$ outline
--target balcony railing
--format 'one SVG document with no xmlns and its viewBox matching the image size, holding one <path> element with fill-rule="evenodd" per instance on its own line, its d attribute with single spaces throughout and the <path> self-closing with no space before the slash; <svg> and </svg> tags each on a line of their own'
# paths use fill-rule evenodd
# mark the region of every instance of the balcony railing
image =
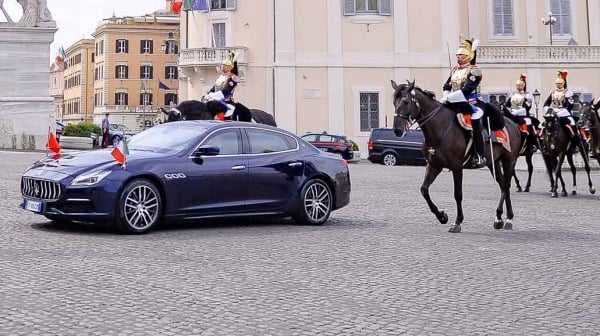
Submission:
<svg viewBox="0 0 600 336">
<path fill-rule="evenodd" d="M 511 46 L 503 45 L 491 46 L 479 46 L 477 56 L 477 62 L 486 64 L 509 63 L 558 63 L 562 64 L 567 63 L 596 63 L 600 62 L 600 46 Z"/>
<path fill-rule="evenodd" d="M 226 59 L 229 51 L 234 52 L 237 56 L 238 64 L 247 64 L 247 47 L 224 47 L 222 48 L 198 48 L 182 49 L 180 53 L 179 66 L 185 67 L 186 66 L 216 66 Z"/>
</svg>

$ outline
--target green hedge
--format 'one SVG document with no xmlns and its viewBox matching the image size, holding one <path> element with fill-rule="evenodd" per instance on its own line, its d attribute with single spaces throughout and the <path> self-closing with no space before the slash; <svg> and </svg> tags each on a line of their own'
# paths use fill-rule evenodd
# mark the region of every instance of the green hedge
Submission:
<svg viewBox="0 0 600 336">
<path fill-rule="evenodd" d="M 353 147 L 353 151 L 359 151 L 359 147 L 357 143 L 354 141 L 350 139 L 349 141 L 352 143 Z"/>
<path fill-rule="evenodd" d="M 92 123 L 80 123 L 78 124 L 70 124 L 65 126 L 63 133 L 64 136 L 70 136 L 89 137 L 91 133 L 94 133 L 101 136 L 101 127 Z"/>
</svg>

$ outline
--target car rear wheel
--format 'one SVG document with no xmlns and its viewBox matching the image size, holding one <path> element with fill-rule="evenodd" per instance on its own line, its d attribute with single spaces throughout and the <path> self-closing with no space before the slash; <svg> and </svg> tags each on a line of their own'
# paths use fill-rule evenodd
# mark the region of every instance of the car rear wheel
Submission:
<svg viewBox="0 0 600 336">
<path fill-rule="evenodd" d="M 293 220 L 298 224 L 321 225 L 325 223 L 331 214 L 333 201 L 332 193 L 330 187 L 323 181 L 318 179 L 314 179 L 307 182 L 301 191 L 300 198 L 301 203 L 298 212 L 292 216 Z"/>
<path fill-rule="evenodd" d="M 392 153 L 385 153 L 382 159 L 382 164 L 386 165 L 387 166 L 394 166 L 398 164 L 398 159 L 396 155 Z"/>
<path fill-rule="evenodd" d="M 127 184 L 120 196 L 118 204 L 116 224 L 117 228 L 123 233 L 138 234 L 146 233 L 156 226 L 160 219 L 163 204 L 158 188 L 152 183 L 146 180 L 139 179 L 134 180 Z"/>
</svg>

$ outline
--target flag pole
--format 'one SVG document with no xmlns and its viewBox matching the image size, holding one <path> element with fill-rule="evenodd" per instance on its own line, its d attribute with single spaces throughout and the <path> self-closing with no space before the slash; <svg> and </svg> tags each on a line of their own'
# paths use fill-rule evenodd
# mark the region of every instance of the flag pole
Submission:
<svg viewBox="0 0 600 336">
<path fill-rule="evenodd" d="M 49 151 L 50 139 L 51 126 L 48 126 L 48 131 L 46 147 L 46 157 L 50 156 L 49 155 Z"/>
</svg>

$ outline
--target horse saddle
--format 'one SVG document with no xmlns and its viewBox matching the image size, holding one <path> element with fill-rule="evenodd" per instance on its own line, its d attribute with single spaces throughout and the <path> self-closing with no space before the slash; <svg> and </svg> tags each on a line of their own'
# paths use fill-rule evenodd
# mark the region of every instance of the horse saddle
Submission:
<svg viewBox="0 0 600 336">
<path fill-rule="evenodd" d="M 511 152 L 510 141 L 508 133 L 505 127 L 504 129 L 496 130 L 492 131 L 491 135 L 489 134 L 487 129 L 483 129 L 484 141 L 487 141 L 486 142 L 490 140 L 495 143 L 500 143 L 505 150 L 509 152 Z"/>
</svg>

